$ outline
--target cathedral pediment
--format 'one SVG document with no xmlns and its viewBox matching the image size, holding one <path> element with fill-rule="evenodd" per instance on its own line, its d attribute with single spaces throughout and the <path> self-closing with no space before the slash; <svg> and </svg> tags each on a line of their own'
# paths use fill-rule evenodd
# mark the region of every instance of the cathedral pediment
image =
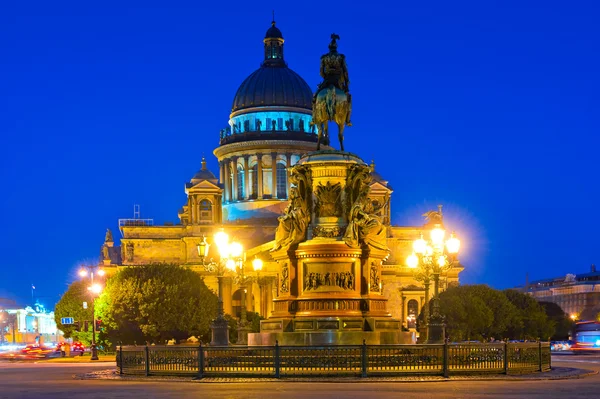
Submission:
<svg viewBox="0 0 600 399">
<path fill-rule="evenodd" d="M 221 192 L 222 190 L 218 185 L 211 182 L 207 180 L 203 180 L 198 183 L 195 184 L 191 183 L 187 183 L 186 186 L 186 193 L 192 191 L 215 192 Z"/>
<path fill-rule="evenodd" d="M 372 193 L 379 192 L 386 192 L 391 193 L 392 191 L 390 188 L 385 186 L 379 182 L 375 181 L 371 183 L 370 188 Z"/>
</svg>

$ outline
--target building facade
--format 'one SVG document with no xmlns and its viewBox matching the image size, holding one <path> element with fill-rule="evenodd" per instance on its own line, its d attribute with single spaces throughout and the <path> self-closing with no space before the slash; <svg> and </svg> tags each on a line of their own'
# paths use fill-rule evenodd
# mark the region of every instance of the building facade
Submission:
<svg viewBox="0 0 600 399">
<path fill-rule="evenodd" d="M 306 82 L 287 66 L 284 57 L 284 40 L 274 21 L 264 37 L 264 57 L 261 66 L 244 80 L 235 94 L 227 128 L 220 130 L 220 145 L 213 151 L 219 162 L 218 177 L 207 169 L 205 159 L 201 163 L 201 168 L 184 187 L 188 199 L 178 213 L 180 224 L 157 226 L 150 219 L 119 219 L 120 245 L 116 246 L 110 233 L 102 246 L 103 262 L 107 270 L 153 263 L 173 263 L 188 266 L 203 275 L 208 286 L 216 290 L 217 282 L 216 276 L 206 271 L 197 250 L 197 245 L 205 236 L 210 244 L 212 235 L 221 229 L 245 247 L 247 260 L 258 256 L 264 263 L 264 268 L 247 290 L 246 303 L 240 304 L 241 292 L 232 277 L 225 277 L 223 291 L 224 311 L 237 316 L 243 306 L 266 317 L 271 315 L 274 298 L 281 292 L 281 278 L 278 265 L 270 256 L 279 217 L 288 203 L 289 188 L 288 175 L 291 166 L 295 165 L 303 154 L 316 150 L 317 135 L 311 122 L 312 106 L 312 91 Z M 405 327 L 414 329 L 416 318 L 427 299 L 423 285 L 414 279 L 412 271 L 405 264 L 405 260 L 412 251 L 412 244 L 428 226 L 401 227 L 392 225 L 390 202 L 393 191 L 388 181 L 377 173 L 373 162 L 370 198 L 387 230 L 390 255 L 384 263 L 380 287 L 387 299 L 393 317 L 403 321 Z M 463 267 L 459 265 L 451 270 L 443 280 L 442 289 L 449 284 L 458 284 L 458 276 Z M 208 258 L 219 259 L 216 246 L 210 245 Z"/>
<path fill-rule="evenodd" d="M 541 302 L 553 302 L 560 306 L 565 313 L 577 320 L 595 320 L 600 312 L 600 274 L 595 265 L 591 265 L 589 272 L 578 274 L 568 274 L 563 277 L 532 281 L 524 287 L 517 288 L 530 294 L 537 300 Z"/>
</svg>

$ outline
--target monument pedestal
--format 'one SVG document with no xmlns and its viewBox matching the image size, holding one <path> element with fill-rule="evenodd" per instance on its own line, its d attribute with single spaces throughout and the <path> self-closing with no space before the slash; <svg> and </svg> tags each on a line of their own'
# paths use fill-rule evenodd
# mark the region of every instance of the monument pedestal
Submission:
<svg viewBox="0 0 600 399">
<path fill-rule="evenodd" d="M 374 344 L 413 343 L 414 334 L 401 331 L 401 323 L 386 310 L 387 300 L 382 294 L 381 277 L 381 265 L 388 255 L 385 227 L 377 217 L 368 196 L 371 169 L 358 157 L 350 153 L 335 151 L 321 151 L 305 155 L 291 171 L 290 180 L 293 185 L 290 206 L 280 220 L 280 225 L 276 234 L 276 249 L 270 254 L 280 265 L 279 296 L 274 302 L 274 310 L 270 319 L 261 321 L 261 333 L 249 334 L 249 345 L 274 345 L 276 339 L 282 345 L 324 345 L 369 343 Z"/>
</svg>

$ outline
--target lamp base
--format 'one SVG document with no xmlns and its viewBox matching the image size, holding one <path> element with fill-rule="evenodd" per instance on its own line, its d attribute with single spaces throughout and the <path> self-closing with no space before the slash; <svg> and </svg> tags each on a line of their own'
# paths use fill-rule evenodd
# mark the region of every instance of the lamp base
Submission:
<svg viewBox="0 0 600 399">
<path fill-rule="evenodd" d="M 213 346 L 229 346 L 229 326 L 228 321 L 220 313 L 213 321 L 210 326 L 212 334 L 210 345 Z"/>
<path fill-rule="evenodd" d="M 445 342 L 445 329 L 446 325 L 442 316 L 434 316 L 436 315 L 430 317 L 427 327 L 427 343 L 432 344 L 440 344 Z"/>
</svg>

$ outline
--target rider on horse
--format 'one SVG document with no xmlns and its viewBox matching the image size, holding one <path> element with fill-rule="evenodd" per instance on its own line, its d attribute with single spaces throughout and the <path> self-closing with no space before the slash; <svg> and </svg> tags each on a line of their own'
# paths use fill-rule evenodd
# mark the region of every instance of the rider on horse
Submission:
<svg viewBox="0 0 600 399">
<path fill-rule="evenodd" d="M 349 80 L 345 56 L 337 52 L 337 41 L 341 38 L 335 33 L 331 35 L 331 42 L 329 45 L 329 52 L 321 57 L 320 75 L 324 80 L 318 86 L 317 90 L 314 94 L 313 99 L 313 110 L 314 110 L 318 94 L 323 90 L 332 86 L 345 92 L 347 96 L 349 105 L 351 102 L 351 96 L 349 92 Z M 349 113 L 345 125 L 351 126 Z"/>
</svg>

